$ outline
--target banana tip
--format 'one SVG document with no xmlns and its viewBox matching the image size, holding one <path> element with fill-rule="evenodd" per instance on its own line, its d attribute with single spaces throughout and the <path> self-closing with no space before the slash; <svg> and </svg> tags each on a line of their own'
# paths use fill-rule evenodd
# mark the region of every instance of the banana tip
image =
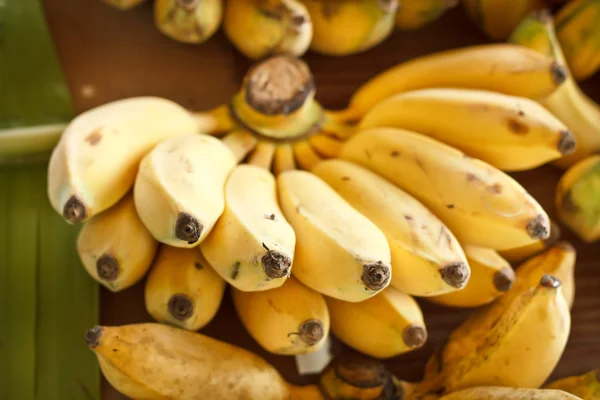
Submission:
<svg viewBox="0 0 600 400">
<path fill-rule="evenodd" d="M 316 319 L 310 319 L 305 321 L 300 325 L 299 332 L 299 336 L 302 341 L 307 345 L 312 346 L 318 343 L 322 340 L 325 335 L 325 331 L 322 322 Z"/>
<path fill-rule="evenodd" d="M 409 326 L 404 330 L 403 335 L 403 340 L 407 346 L 414 349 L 422 347 L 425 343 L 427 339 L 427 332 L 424 326 L 414 324 Z"/>
<path fill-rule="evenodd" d="M 377 291 L 381 290 L 387 286 L 390 280 L 391 276 L 391 271 L 389 266 L 380 261 L 369 263 L 363 265 L 363 272 L 361 278 L 362 281 L 367 288 L 372 290 Z"/>
<path fill-rule="evenodd" d="M 290 270 L 292 261 L 289 257 L 282 253 L 274 250 L 268 249 L 263 243 L 263 246 L 267 251 L 261 259 L 261 263 L 266 274 L 270 279 L 276 279 L 284 277 L 289 275 Z"/>
<path fill-rule="evenodd" d="M 572 154 L 575 150 L 577 146 L 576 139 L 574 135 L 571 131 L 567 130 L 560 131 L 560 137 L 557 148 L 559 152 L 563 155 L 567 155 Z"/>
<path fill-rule="evenodd" d="M 467 264 L 463 262 L 453 262 L 441 268 L 440 271 L 442 279 L 449 285 L 455 288 L 459 289 L 464 287 L 468 281 L 470 274 L 470 270 Z"/>
<path fill-rule="evenodd" d="M 91 348 L 95 348 L 99 345 L 99 341 L 103 331 L 103 327 L 99 326 L 95 326 L 87 331 L 85 335 L 85 340 L 87 345 Z"/>
<path fill-rule="evenodd" d="M 383 12 L 388 13 L 394 13 L 399 9 L 400 5 L 400 4 L 399 0 L 378 0 L 378 3 L 379 7 Z"/>
<path fill-rule="evenodd" d="M 87 210 L 84 204 L 77 195 L 72 195 L 65 204 L 63 208 L 63 217 L 70 223 L 74 224 L 82 222 L 87 218 Z"/>
<path fill-rule="evenodd" d="M 506 267 L 498 271 L 494 275 L 494 285 L 498 291 L 503 292 L 510 290 L 515 280 L 515 274 L 512 268 Z"/>
<path fill-rule="evenodd" d="M 119 277 L 120 273 L 120 268 L 118 260 L 114 256 L 110 254 L 104 254 L 97 260 L 96 265 L 96 271 L 99 278 L 105 281 L 109 282 L 113 282 Z"/>
<path fill-rule="evenodd" d="M 545 24 L 552 22 L 553 18 L 552 14 L 550 10 L 546 8 L 540 8 L 542 9 L 538 9 L 531 11 L 530 15 L 533 19 L 542 23 Z"/>
<path fill-rule="evenodd" d="M 176 222 L 175 231 L 175 235 L 177 238 L 190 244 L 196 243 L 200 238 L 203 229 L 203 225 L 193 216 L 190 214 L 185 212 L 181 212 L 178 216 Z"/>
<path fill-rule="evenodd" d="M 350 350 L 347 353 L 343 353 L 334 360 L 335 366 L 335 373 L 338 378 L 352 386 L 365 388 L 372 387 L 379 387 L 386 383 L 386 370 L 383 364 L 379 361 Z"/>
<path fill-rule="evenodd" d="M 547 288 L 552 288 L 556 289 L 560 287 L 561 285 L 561 281 L 557 278 L 549 274 L 544 274 L 546 275 L 543 275 L 540 281 L 540 285 Z"/>
<path fill-rule="evenodd" d="M 568 77 L 568 73 L 565 67 L 558 63 L 559 62 L 553 61 L 551 67 L 551 73 L 553 81 L 558 85 L 562 84 L 567 78 Z"/>
<path fill-rule="evenodd" d="M 529 236 L 533 239 L 537 239 L 544 240 L 549 238 L 550 234 L 550 224 L 549 219 L 545 216 L 540 214 L 530 220 L 526 227 L 526 230 Z"/>
<path fill-rule="evenodd" d="M 190 297 L 184 294 L 175 294 L 169 299 L 168 306 L 168 310 L 172 317 L 180 321 L 184 321 L 190 318 L 193 314 L 194 310 L 194 306 L 193 302 Z"/>
</svg>

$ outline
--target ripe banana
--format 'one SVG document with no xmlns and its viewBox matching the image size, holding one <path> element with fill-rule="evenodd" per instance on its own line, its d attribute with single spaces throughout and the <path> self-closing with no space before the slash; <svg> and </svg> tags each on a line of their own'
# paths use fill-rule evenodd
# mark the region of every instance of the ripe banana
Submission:
<svg viewBox="0 0 600 400">
<path fill-rule="evenodd" d="M 334 335 L 347 345 L 363 353 L 376 358 L 390 358 L 422 347 L 427 339 L 427 333 L 420 307 L 412 297 L 392 287 L 388 287 L 376 296 L 361 302 L 353 303 L 330 298 L 326 298 L 331 320 L 331 329 Z"/>
<path fill-rule="evenodd" d="M 376 105 L 364 116 L 359 125 L 359 129 L 366 129 L 374 127 L 388 127 L 401 128 L 421 133 L 455 147 L 469 155 L 480 159 L 502 170 L 515 171 L 531 169 L 571 153 L 575 150 L 576 144 L 575 137 L 562 122 L 537 102 L 526 98 L 505 95 L 495 92 L 469 89 L 436 88 L 417 90 L 399 94 L 389 98 Z"/>
<path fill-rule="evenodd" d="M 100 214 L 93 217 L 85 223 L 79 233 L 77 241 L 77 249 L 82 262 L 87 272 L 97 281 L 110 290 L 116 292 L 126 289 L 142 279 L 150 267 L 157 248 L 158 244 L 139 219 L 135 209 L 133 197 L 130 193 L 121 199 L 117 204 Z"/>
<path fill-rule="evenodd" d="M 567 170 L 558 183 L 555 202 L 558 218 L 582 240 L 591 243 L 600 239 L 600 156 L 591 156 L 579 162 Z"/>
<path fill-rule="evenodd" d="M 467 14 L 484 33 L 492 39 L 502 41 L 506 40 L 510 35 L 514 29 L 532 10 L 544 7 L 543 0 L 463 0 L 462 3 Z"/>
<path fill-rule="evenodd" d="M 127 10 L 132 8 L 140 4 L 146 0 L 102 0 L 103 2 L 122 10 Z"/>
<path fill-rule="evenodd" d="M 331 114 L 339 121 L 358 121 L 372 108 L 383 100 L 401 92 L 432 87 L 449 87 L 478 89 L 495 91 L 506 94 L 536 99 L 551 94 L 563 83 L 567 76 L 567 71 L 550 57 L 540 54 L 533 50 L 513 44 L 487 44 L 444 51 L 417 58 L 397 65 L 375 76 L 360 87 L 354 94 L 347 109 Z"/>
<path fill-rule="evenodd" d="M 447 306 L 456 307 L 479 307 L 490 303 L 510 290 L 515 280 L 515 274 L 509 263 L 504 259 L 495 251 L 490 249 L 473 246 L 465 246 L 464 249 L 471 272 L 471 277 L 464 289 L 430 298 L 433 302 Z"/>
<path fill-rule="evenodd" d="M 391 250 L 392 270 L 391 285 L 409 294 L 419 296 L 431 296 L 450 292 L 464 287 L 469 277 L 469 267 L 462 249 L 455 237 L 436 216 L 410 195 L 376 174 L 356 164 L 338 159 L 320 162 L 311 171 L 322 179 L 352 206 L 378 226 L 386 236 Z"/>
<path fill-rule="evenodd" d="M 586 400 L 600 400 L 600 369 L 594 370 L 579 376 L 572 376 L 552 382 L 544 386 L 544 389 L 554 389 L 567 392 Z"/>
<path fill-rule="evenodd" d="M 273 165 L 273 171 L 275 175 L 279 175 L 281 173 L 285 171 L 297 169 L 293 152 L 293 148 L 291 144 L 281 144 L 277 146 L 274 156 Z"/>
<path fill-rule="evenodd" d="M 390 250 L 384 234 L 370 221 L 351 206 L 322 180 L 313 174 L 305 171 L 285 171 L 276 178 L 280 205 L 286 218 L 295 230 L 297 240 L 293 270 L 293 275 L 310 288 L 331 297 L 351 302 L 363 301 L 379 292 L 389 285 L 391 276 L 390 261 Z"/>
<path fill-rule="evenodd" d="M 309 11 L 313 25 L 313 37 L 310 47 L 313 51 L 324 54 L 340 56 L 359 53 L 367 50 L 375 46 L 387 38 L 393 32 L 395 13 L 398 8 L 398 0 L 353 0 L 339 1 L 317 0 L 301 0 Z"/>
<path fill-rule="evenodd" d="M 561 390 L 535 389 L 513 388 L 497 386 L 495 387 L 477 387 L 465 389 L 441 397 L 439 400 L 525 400 L 581 400 L 579 398 Z"/>
<path fill-rule="evenodd" d="M 126 396 L 135 399 L 166 399 L 193 400 L 198 399 L 231 400 L 254 399 L 277 400 L 288 399 L 290 395 L 290 387 L 273 367 L 261 358 L 243 349 L 200 334 L 161 324 L 144 323 L 117 327 L 97 326 L 86 332 L 86 342 L 97 356 L 102 372 L 111 385 Z"/>
<path fill-rule="evenodd" d="M 459 0 L 402 0 L 396 14 L 395 24 L 397 29 L 402 30 L 414 30 L 422 27 L 440 18 L 444 13 L 458 5 Z"/>
<path fill-rule="evenodd" d="M 154 6 L 154 15 L 155 23 L 159 31 L 170 38 L 183 43 L 202 43 L 209 39 L 218 29 L 221 23 L 223 11 L 223 0 L 156 0 Z"/>
<path fill-rule="evenodd" d="M 48 193 L 52 207 L 70 223 L 80 223 L 107 209 L 119 201 L 130 189 L 134 182 L 139 162 L 146 153 L 161 141 L 174 136 L 196 133 L 198 124 L 188 111 L 169 100 L 153 97 L 136 97 L 108 103 L 85 112 L 76 117 L 66 128 L 59 143 L 53 151 L 48 168 Z"/>
<path fill-rule="evenodd" d="M 237 314 L 245 327 L 254 339 L 266 350 L 274 354 L 291 355 L 311 353 L 320 349 L 329 335 L 329 313 L 323 296 L 300 283 L 294 278 L 288 280 L 280 287 L 271 290 L 256 292 L 243 292 L 233 288 L 232 295 Z"/>
<path fill-rule="evenodd" d="M 225 288 L 225 282 L 219 277 L 196 249 L 186 249 L 161 245 L 146 281 L 145 292 L 145 303 L 147 312 L 158 322 L 167 323 L 181 328 L 195 331 L 202 328 L 211 321 L 217 312 L 221 303 Z"/>
<path fill-rule="evenodd" d="M 462 243 L 495 249 L 506 249 L 525 245 L 549 237 L 549 219 L 542 207 L 512 178 L 484 162 L 466 156 L 456 149 L 428 137 L 404 130 L 389 128 L 373 128 L 359 132 L 342 146 L 340 157 L 362 165 L 381 175 L 408 192 L 438 216 Z"/>
<path fill-rule="evenodd" d="M 550 235 L 547 239 L 539 240 L 531 244 L 525 246 L 499 251 L 499 254 L 510 263 L 521 263 L 534 256 L 546 250 L 556 243 L 561 237 L 561 227 L 554 221 L 550 219 Z"/>
<path fill-rule="evenodd" d="M 302 3 L 296 0 L 228 0 L 225 10 L 223 24 L 224 32 L 232 43 L 246 56 L 252 59 L 262 59 L 271 55 L 283 53 L 301 57 L 309 47 L 312 37 L 312 25 L 308 11 Z"/>
<path fill-rule="evenodd" d="M 209 263 L 221 277 L 237 289 L 244 291 L 260 291 L 276 288 L 282 285 L 289 277 L 294 256 L 295 238 L 294 230 L 286 220 L 277 202 L 276 184 L 275 179 L 268 170 L 252 165 L 239 165 L 233 171 L 225 183 L 225 209 L 209 236 L 201 243 L 200 248 Z"/>
</svg>

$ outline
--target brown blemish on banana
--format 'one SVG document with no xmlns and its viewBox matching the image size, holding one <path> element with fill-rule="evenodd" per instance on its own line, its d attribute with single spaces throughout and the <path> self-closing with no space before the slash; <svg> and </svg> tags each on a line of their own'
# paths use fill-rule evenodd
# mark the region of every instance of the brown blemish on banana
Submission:
<svg viewBox="0 0 600 400">
<path fill-rule="evenodd" d="M 499 183 L 495 183 L 495 184 L 488 186 L 487 189 L 490 193 L 496 194 L 500 194 L 502 191 L 502 187 Z"/>
<path fill-rule="evenodd" d="M 191 298 L 184 294 L 175 294 L 169 299 L 168 306 L 168 310 L 172 317 L 179 321 L 184 321 L 188 319 L 193 315 L 194 311 L 194 306 L 193 302 Z"/>
<path fill-rule="evenodd" d="M 455 207 L 454 204 L 449 204 L 445 206 L 449 209 L 453 209 Z"/>
<path fill-rule="evenodd" d="M 341 3 L 329 2 L 323 2 L 321 6 L 321 13 L 323 17 L 327 20 L 328 20 L 335 16 L 341 7 Z"/>
<path fill-rule="evenodd" d="M 495 273 L 493 278 L 493 282 L 496 289 L 501 292 L 506 292 L 511 289 L 516 278 L 515 274 L 512 268 L 508 267 L 505 267 Z"/>
<path fill-rule="evenodd" d="M 63 208 L 63 217 L 69 222 L 73 224 L 83 222 L 87 217 L 87 211 L 85 206 L 82 202 L 77 195 L 72 195 L 65 204 Z"/>
<path fill-rule="evenodd" d="M 554 61 L 551 66 L 551 75 L 554 82 L 558 85 L 562 84 L 567 78 L 568 77 L 568 73 L 566 69 L 561 65 L 558 62 Z"/>
<path fill-rule="evenodd" d="M 85 335 L 85 341 L 87 345 L 91 348 L 96 348 L 99 344 L 103 329 L 101 326 L 95 326 L 87 331 Z"/>
<path fill-rule="evenodd" d="M 310 319 L 301 323 L 299 327 L 298 334 L 299 338 L 307 345 L 312 346 L 320 342 L 323 338 L 325 333 L 324 328 L 322 322 L 316 319 Z"/>
<path fill-rule="evenodd" d="M 233 264 L 232 269 L 230 275 L 231 279 L 233 280 L 237 279 L 238 275 L 239 275 L 239 271 L 241 264 L 239 261 L 237 261 Z"/>
<path fill-rule="evenodd" d="M 340 180 L 345 181 L 351 181 L 351 178 L 346 176 L 344 176 L 340 178 L 342 179 Z"/>
<path fill-rule="evenodd" d="M 292 261 L 289 257 L 282 253 L 274 250 L 270 250 L 263 242 L 262 246 L 268 251 L 261 257 L 261 263 L 266 274 L 270 279 L 276 279 L 281 278 L 288 275 L 290 271 Z"/>
<path fill-rule="evenodd" d="M 177 217 L 175 229 L 175 235 L 179 240 L 185 241 L 189 244 L 193 244 L 199 240 L 203 229 L 203 225 L 194 217 L 190 214 L 185 212 L 180 212 Z"/>
<path fill-rule="evenodd" d="M 573 153 L 576 149 L 577 145 L 576 139 L 572 132 L 568 130 L 564 130 L 560 132 L 560 138 L 558 142 L 557 148 L 559 152 L 563 155 L 568 155 Z"/>
<path fill-rule="evenodd" d="M 200 0 L 176 0 L 177 4 L 182 8 L 190 12 L 194 11 L 197 5 Z"/>
<path fill-rule="evenodd" d="M 195 264 L 194 265 L 197 270 L 201 270 L 205 267 L 199 262 L 195 262 Z"/>
<path fill-rule="evenodd" d="M 273 213 L 271 214 L 265 214 L 264 218 L 272 221 L 275 221 L 275 214 Z"/>
<path fill-rule="evenodd" d="M 529 133 L 529 127 L 525 124 L 524 124 L 517 120 L 509 117 L 508 122 L 508 126 L 510 130 L 514 133 L 518 135 L 524 135 L 528 133 Z"/>
<path fill-rule="evenodd" d="M 105 281 L 109 282 L 113 282 L 119 277 L 120 273 L 120 268 L 118 260 L 114 256 L 110 254 L 104 254 L 97 260 L 96 265 L 96 271 L 99 278 Z"/>
<path fill-rule="evenodd" d="M 392 151 L 391 154 L 392 157 L 395 158 L 399 156 L 401 154 L 397 151 Z"/>
<path fill-rule="evenodd" d="M 99 128 L 94 131 L 87 136 L 84 140 L 91 146 L 95 146 L 96 145 L 101 141 L 103 136 L 102 137 L 101 129 Z"/>
<path fill-rule="evenodd" d="M 454 262 L 444 266 L 439 270 L 442 278 L 446 283 L 452 287 L 459 289 L 465 286 L 470 276 L 470 271 L 467 265 L 463 262 Z"/>
<path fill-rule="evenodd" d="M 412 324 L 405 329 L 403 333 L 403 340 L 406 345 L 412 349 L 416 349 L 422 347 L 425 343 L 427 339 L 427 332 L 424 326 Z"/>
<path fill-rule="evenodd" d="M 535 217 L 529 221 L 526 227 L 526 230 L 529 236 L 533 239 L 539 239 L 543 240 L 548 238 L 550 235 L 550 226 L 548 218 L 540 214 Z"/>
<path fill-rule="evenodd" d="M 378 261 L 376 262 L 368 263 L 363 265 L 363 272 L 361 278 L 362 281 L 367 288 L 374 291 L 378 291 L 386 287 L 389 282 L 391 275 L 390 267 L 382 262 Z"/>
<path fill-rule="evenodd" d="M 556 289 L 560 287 L 561 285 L 561 281 L 552 275 L 546 274 L 541 278 L 540 283 L 540 285 L 547 288 L 552 288 Z"/>
</svg>

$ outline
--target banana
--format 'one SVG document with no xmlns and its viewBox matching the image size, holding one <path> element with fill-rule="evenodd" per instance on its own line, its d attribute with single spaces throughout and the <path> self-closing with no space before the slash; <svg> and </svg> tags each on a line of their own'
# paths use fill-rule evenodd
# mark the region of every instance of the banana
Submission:
<svg viewBox="0 0 600 400">
<path fill-rule="evenodd" d="M 352 206 L 378 226 L 387 237 L 391 252 L 391 261 L 392 272 L 391 285 L 409 294 L 419 296 L 431 296 L 450 292 L 462 288 L 467 284 L 469 276 L 469 268 L 464 252 L 455 237 L 436 216 L 410 195 L 376 174 L 356 164 L 342 160 L 337 159 L 320 162 L 312 169 L 313 173 L 322 179 Z"/>
<path fill-rule="evenodd" d="M 479 307 L 490 303 L 501 296 L 511 288 L 515 280 L 515 274 L 509 263 L 504 259 L 495 251 L 490 249 L 473 246 L 465 246 L 464 249 L 471 272 L 471 276 L 469 281 L 465 287 L 461 290 L 429 298 L 432 301 L 442 305 L 454 307 Z"/>
<path fill-rule="evenodd" d="M 422 27 L 440 18 L 444 13 L 458 5 L 459 0 L 402 0 L 396 14 L 395 25 L 398 30 L 414 30 Z"/>
<path fill-rule="evenodd" d="M 297 239 L 293 270 L 293 275 L 310 288 L 331 297 L 351 302 L 363 301 L 379 292 L 388 286 L 391 277 L 390 260 L 390 250 L 384 234 L 370 221 L 351 206 L 322 180 L 313 174 L 305 171 L 285 171 L 276 178 L 280 205 L 285 216 L 294 229 Z"/>
<path fill-rule="evenodd" d="M 489 400 L 576 400 L 580 398 L 560 390 L 538 389 L 513 388 L 496 386 L 497 387 L 477 387 L 465 389 L 458 391 L 442 397 L 438 400 L 480 400 L 484 399 Z"/>
<path fill-rule="evenodd" d="M 127 10 L 132 8 L 144 2 L 146 0 L 101 0 L 105 3 L 113 6 L 119 9 L 123 10 Z"/>
<path fill-rule="evenodd" d="M 552 382 L 544 386 L 544 389 L 553 389 L 567 392 L 586 400 L 600 400 L 600 369 L 596 369 L 579 376 L 572 376 Z"/>
<path fill-rule="evenodd" d="M 68 223 L 80 223 L 116 204 L 130 189 L 134 182 L 139 162 L 146 153 L 161 141 L 173 136 L 197 133 L 197 123 L 189 112 L 177 104 L 165 99 L 153 97 L 138 97 L 111 102 L 82 113 L 69 123 L 52 153 L 48 169 L 48 196 L 53 207 Z"/>
<path fill-rule="evenodd" d="M 576 144 L 575 137 L 562 122 L 537 102 L 526 98 L 505 95 L 495 92 L 469 89 L 435 88 L 418 90 L 399 94 L 389 98 L 376 105 L 364 116 L 359 125 L 359 129 L 366 129 L 374 127 L 390 127 L 401 128 L 421 133 L 455 147 L 469 155 L 480 159 L 502 170 L 509 171 L 517 171 L 531 169 L 571 153 L 575 150 Z"/>
<path fill-rule="evenodd" d="M 258 142 L 256 146 L 248 158 L 247 163 L 269 170 L 273 161 L 276 148 L 276 145 L 271 142 L 263 141 Z"/>
<path fill-rule="evenodd" d="M 216 314 L 222 301 L 226 283 L 219 277 L 196 249 L 186 249 L 161 245 L 147 278 L 145 289 L 145 303 L 147 312 L 158 322 L 167 323 L 181 328 L 195 331 L 202 328 L 211 321 Z"/>
<path fill-rule="evenodd" d="M 193 43 L 197 44 L 202 43 L 209 39 L 218 29 L 221 23 L 223 11 L 223 0 L 156 0 L 154 6 L 154 16 L 155 24 L 160 32 L 172 39 L 185 43 Z"/>
<path fill-rule="evenodd" d="M 212 231 L 200 245 L 200 249 L 210 264 L 221 277 L 237 289 L 244 291 L 260 291 L 280 287 L 290 276 L 296 239 L 293 228 L 286 220 L 278 204 L 275 178 L 268 170 L 254 165 L 239 165 L 231 173 L 225 185 L 225 209 Z"/>
<path fill-rule="evenodd" d="M 373 77 L 359 88 L 354 94 L 347 109 L 330 113 L 339 121 L 358 121 L 372 108 L 383 100 L 396 94 L 417 89 L 437 87 L 450 87 L 489 90 L 511 95 L 536 99 L 551 94 L 564 82 L 567 76 L 567 71 L 550 57 L 540 54 L 533 50 L 514 44 L 486 44 L 444 51 L 413 59 L 395 66 Z"/>
<path fill-rule="evenodd" d="M 301 141 L 293 144 L 294 157 L 299 168 L 306 170 L 310 170 L 322 160 L 321 156 L 317 153 L 311 145 L 309 141 Z"/>
<path fill-rule="evenodd" d="M 467 14 L 484 33 L 489 37 L 494 40 L 504 41 L 508 38 L 516 26 L 533 10 L 542 8 L 544 5 L 542 0 L 463 0 L 462 3 Z"/>
<path fill-rule="evenodd" d="M 339 56 L 361 53 L 375 46 L 387 38 L 393 32 L 395 13 L 398 8 L 398 0 L 353 0 L 339 1 L 317 0 L 301 0 L 309 11 L 313 25 L 313 35 L 310 47 L 313 51 L 324 54 Z"/>
<path fill-rule="evenodd" d="M 359 132 L 342 146 L 340 157 L 364 166 L 386 178 L 418 199 L 444 222 L 461 243 L 496 249 L 505 249 L 526 245 L 549 236 L 549 219 L 542 207 L 512 178 L 484 162 L 466 156 L 456 149 L 428 137 L 404 130 L 388 128 L 373 128 Z"/>
<path fill-rule="evenodd" d="M 353 303 L 330 298 L 326 298 L 331 320 L 331 329 L 334 335 L 347 345 L 363 353 L 376 358 L 390 358 L 422 347 L 427 339 L 427 332 L 420 307 L 412 297 L 392 287 L 388 287 L 376 296 L 361 302 Z"/>
<path fill-rule="evenodd" d="M 140 220 L 136 212 L 132 194 L 128 194 L 115 205 L 102 213 L 93 217 L 85 223 L 79 233 L 77 241 L 77 249 L 81 260 L 86 270 L 94 279 L 113 292 L 121 291 L 133 285 L 143 278 L 150 267 L 156 251 L 158 244 Z"/>
<path fill-rule="evenodd" d="M 561 228 L 554 220 L 550 220 L 550 236 L 546 239 L 540 240 L 528 245 L 499 251 L 499 254 L 510 263 L 521 263 L 534 256 L 546 250 L 556 243 L 561 237 Z"/>
<path fill-rule="evenodd" d="M 256 292 L 243 292 L 239 290 L 233 289 L 232 294 L 234 304 L 237 314 L 245 327 L 254 339 L 266 350 L 271 353 L 283 355 L 293 355 L 311 353 L 319 350 L 323 345 L 329 334 L 329 314 L 325 300 L 322 295 L 310 289 L 292 278 L 288 280 L 281 286 L 271 290 Z"/>
<path fill-rule="evenodd" d="M 288 399 L 290 395 L 290 387 L 273 367 L 261 358 L 243 349 L 200 334 L 157 323 L 143 323 L 117 327 L 97 326 L 86 332 L 86 343 L 96 355 L 102 371 L 108 382 L 120 392 L 133 399 L 167 399 L 190 400 L 200 399 L 223 400 L 234 400 L 253 399 L 276 400 Z"/>
<path fill-rule="evenodd" d="M 316 152 L 321 156 L 325 158 L 334 158 L 338 156 L 341 146 L 343 142 L 337 138 L 330 136 L 325 133 L 319 133 L 311 136 L 309 140 L 311 145 Z"/>
<path fill-rule="evenodd" d="M 312 37 L 312 23 L 307 9 L 302 3 L 296 0 L 228 0 L 225 9 L 223 24 L 224 32 L 232 43 L 246 56 L 252 59 L 262 59 L 274 54 L 286 53 L 295 56 L 302 56 L 309 47 Z"/>
<path fill-rule="evenodd" d="M 600 156 L 591 156 L 581 161 L 569 168 L 559 181 L 556 191 L 555 203 L 558 217 L 562 223 L 569 227 L 578 237 L 589 243 L 597 241 L 600 237 Z"/>
<path fill-rule="evenodd" d="M 274 156 L 273 165 L 273 170 L 276 176 L 285 171 L 292 170 L 296 170 L 296 165 L 292 145 L 290 144 L 281 144 L 277 146 Z"/>
</svg>

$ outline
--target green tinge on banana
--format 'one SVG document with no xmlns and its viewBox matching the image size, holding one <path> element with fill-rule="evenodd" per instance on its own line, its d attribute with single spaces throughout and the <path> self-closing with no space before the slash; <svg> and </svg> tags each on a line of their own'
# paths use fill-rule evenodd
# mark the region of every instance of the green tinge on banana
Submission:
<svg viewBox="0 0 600 400">
<path fill-rule="evenodd" d="M 600 369 L 596 369 L 579 376 L 572 376 L 552 382 L 544 386 L 544 389 L 558 389 L 572 394 L 586 400 L 600 400 Z"/>
<path fill-rule="evenodd" d="M 223 11 L 223 7 L 222 0 L 156 0 L 154 7 L 154 12 L 155 24 L 162 33 L 175 40 L 186 43 L 201 43 L 209 39 L 217 30 L 221 23 Z"/>
</svg>

